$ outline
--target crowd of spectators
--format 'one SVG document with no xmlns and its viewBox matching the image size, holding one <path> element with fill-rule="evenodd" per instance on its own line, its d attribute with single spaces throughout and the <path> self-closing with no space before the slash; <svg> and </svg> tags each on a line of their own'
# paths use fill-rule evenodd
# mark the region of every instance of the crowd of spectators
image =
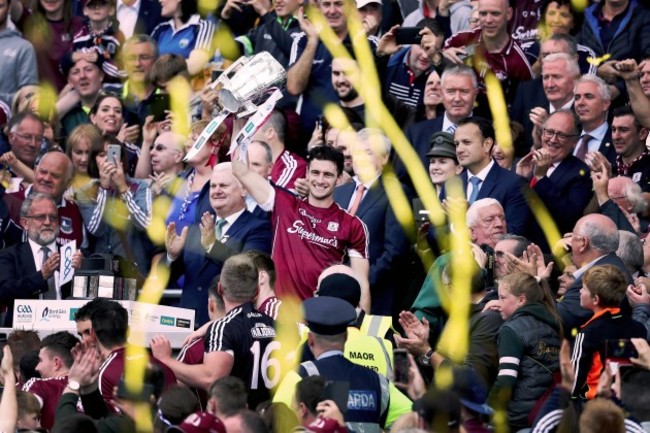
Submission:
<svg viewBox="0 0 650 433">
<path fill-rule="evenodd" d="M 127 310 L 112 300 L 96 297 L 74 314 L 78 335 L 15 330 L 5 338 L 1 368 L 0 430 L 67 432 L 350 432 L 491 432 L 650 432 L 650 248 L 646 244 L 650 220 L 650 6 L 643 0 L 590 0 L 581 11 L 569 0 L 224 0 L 0 0 L 0 235 L 0 319 L 6 329 L 13 326 L 16 299 L 62 300 L 73 296 L 73 285 L 60 277 L 61 245 L 76 242 L 71 268 L 81 269 L 88 257 L 119 258 L 141 287 L 146 279 L 165 293 L 163 303 L 194 311 L 196 327 L 176 354 L 165 335 L 147 341 L 148 351 L 129 353 Z M 231 113 L 216 128 L 211 121 L 225 110 L 217 77 L 234 61 L 267 51 L 287 72 L 280 101 L 253 132 L 245 129 L 247 117 Z M 139 383 L 127 382 L 124 370 L 141 363 L 146 373 Z M 233 84 L 246 85 L 268 72 L 250 69 Z M 263 91 L 248 103 L 263 104 Z M 392 119 L 379 117 L 381 103 Z"/>
</svg>

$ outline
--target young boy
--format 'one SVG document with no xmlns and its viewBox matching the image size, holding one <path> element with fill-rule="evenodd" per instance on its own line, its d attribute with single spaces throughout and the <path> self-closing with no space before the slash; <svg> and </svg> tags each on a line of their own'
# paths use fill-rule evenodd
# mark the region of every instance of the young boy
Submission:
<svg viewBox="0 0 650 433">
<path fill-rule="evenodd" d="M 41 428 L 40 422 L 41 408 L 38 400 L 33 394 L 24 391 L 16 390 L 16 395 L 18 410 L 18 417 L 16 427 L 18 429 L 27 429 L 31 430 Z"/>
<path fill-rule="evenodd" d="M 96 54 L 103 58 L 102 69 L 109 82 L 117 82 L 126 75 L 115 65 L 120 46 L 124 39 L 122 34 L 113 27 L 113 18 L 116 12 L 114 0 L 88 0 L 83 9 L 84 14 L 87 18 L 86 25 L 74 36 L 73 45 L 72 61 L 75 63 L 82 58 Z"/>
<path fill-rule="evenodd" d="M 582 279 L 583 285 L 580 291 L 580 298 L 581 306 L 593 312 L 592 318 L 584 324 L 576 337 L 573 350 L 572 361 L 575 373 L 573 395 L 585 399 L 593 399 L 596 395 L 599 378 L 606 364 L 606 344 L 608 340 L 613 340 L 637 338 L 646 338 L 646 331 L 643 325 L 635 321 L 621 311 L 620 305 L 626 295 L 627 281 L 622 271 L 611 265 L 593 266 L 585 272 Z"/>
</svg>

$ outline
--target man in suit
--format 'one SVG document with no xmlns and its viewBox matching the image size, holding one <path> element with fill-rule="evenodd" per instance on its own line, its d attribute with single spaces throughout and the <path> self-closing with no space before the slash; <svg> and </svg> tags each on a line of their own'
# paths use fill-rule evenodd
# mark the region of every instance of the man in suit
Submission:
<svg viewBox="0 0 650 433">
<path fill-rule="evenodd" d="M 529 179 L 532 188 L 549 212 L 556 224 L 560 233 L 570 232 L 575 224 L 581 216 L 592 195 L 592 184 L 589 174 L 589 168 L 581 161 L 571 154 L 579 136 L 579 122 L 573 111 L 561 109 L 550 115 L 542 129 L 542 148 L 531 152 L 520 161 L 517 166 L 517 173 Z M 531 232 L 530 239 L 544 249 L 542 245 L 546 246 L 546 240 L 539 231 Z"/>
<path fill-rule="evenodd" d="M 124 62 L 124 66 L 127 76 L 127 80 L 124 84 L 122 95 L 125 107 L 133 114 L 137 116 L 139 123 L 143 125 L 147 115 L 149 115 L 151 102 L 152 104 L 155 93 L 156 87 L 150 78 L 150 72 L 159 55 L 156 42 L 147 34 L 136 34 L 126 41 L 122 47 L 122 55 Z"/>
<path fill-rule="evenodd" d="M 120 32 L 124 35 L 125 39 L 131 38 L 135 34 L 151 34 L 154 28 L 163 21 L 160 2 L 155 0 L 117 0 L 116 15 Z"/>
<path fill-rule="evenodd" d="M 44 193 L 49 195 L 57 204 L 59 220 L 58 241 L 62 244 L 75 239 L 78 247 L 85 248 L 85 231 L 81 214 L 77 205 L 72 201 L 65 198 L 64 194 L 72 179 L 73 167 L 70 158 L 63 153 L 54 151 L 45 153 L 35 170 L 34 176 L 34 183 L 27 189 L 4 195 L 3 199 L 9 210 L 10 219 L 3 234 L 4 246 L 9 246 L 26 240 L 25 227 L 21 222 L 21 206 L 26 196 L 35 193 Z"/>
<path fill-rule="evenodd" d="M 358 132 L 352 148 L 352 160 L 355 172 L 354 181 L 337 187 L 334 191 L 334 201 L 350 213 L 360 218 L 365 224 L 368 230 L 370 271 L 369 280 L 371 295 L 371 312 L 377 315 L 392 315 L 393 295 L 397 285 L 395 269 L 400 269 L 399 263 L 408 250 L 408 243 L 404 233 L 393 212 L 385 190 L 382 175 L 385 164 L 387 164 L 391 149 L 390 140 L 378 130 L 364 129 Z"/>
<path fill-rule="evenodd" d="M 580 305 L 580 290 L 582 286 L 582 276 L 586 270 L 594 266 L 610 264 L 617 267 L 625 274 L 628 284 L 632 284 L 632 278 L 619 257 L 615 255 L 619 242 L 619 233 L 615 224 L 609 217 L 599 214 L 590 214 L 578 220 L 573 230 L 570 243 L 571 247 L 573 264 L 579 269 L 574 272 L 575 281 L 567 290 L 561 301 L 557 303 L 557 310 L 563 322 L 565 336 L 573 335 L 572 330 L 577 329 L 589 320 L 592 315 L 591 311 L 584 308 Z"/>
<path fill-rule="evenodd" d="M 271 251 L 271 229 L 269 220 L 256 217 L 246 210 L 245 199 L 246 191 L 232 174 L 231 163 L 222 163 L 215 166 L 210 183 L 209 201 L 212 210 L 196 217 L 201 220 L 190 227 L 185 227 L 179 235 L 173 222 L 168 225 L 165 243 L 167 250 L 167 261 L 171 262 L 172 274 L 170 281 L 175 281 L 180 274 L 184 273 L 185 281 L 179 307 L 193 309 L 196 313 L 196 325 L 200 326 L 208 321 L 208 288 L 214 277 L 220 274 L 223 264 L 228 257 L 249 250 Z"/>
<path fill-rule="evenodd" d="M 576 81 L 574 92 L 575 102 L 574 109 L 579 118 L 583 128 L 580 134 L 580 138 L 572 154 L 584 162 L 587 151 L 597 151 L 603 154 L 611 164 L 615 164 L 616 158 L 615 148 L 612 144 L 612 132 L 607 120 L 608 111 L 611 103 L 611 95 L 610 88 L 604 80 L 594 75 L 585 75 Z"/>
<path fill-rule="evenodd" d="M 429 158 L 427 154 L 431 148 L 431 137 L 433 133 L 441 131 L 453 134 L 457 127 L 459 121 L 471 116 L 478 93 L 478 84 L 476 75 L 470 67 L 461 65 L 446 68 L 441 77 L 442 97 L 442 102 L 445 110 L 442 116 L 416 123 L 406 130 L 406 136 L 418 155 L 424 167 L 428 167 Z M 394 164 L 395 171 L 400 181 L 408 185 L 412 184 L 402 161 L 396 157 Z"/>
<path fill-rule="evenodd" d="M 9 307 L 4 326 L 12 326 L 14 299 L 63 299 L 70 295 L 70 283 L 60 287 L 58 280 L 58 271 L 60 263 L 60 256 L 56 239 L 59 233 L 59 217 L 56 204 L 49 195 L 42 193 L 36 193 L 29 196 L 23 201 L 20 212 L 20 221 L 27 233 L 27 240 L 0 251 L 0 301 Z M 78 269 L 81 263 L 81 252 L 76 252 L 73 257 L 73 268 Z"/>
<path fill-rule="evenodd" d="M 574 101 L 574 84 L 579 75 L 579 68 L 575 56 L 564 52 L 551 53 L 543 58 L 541 77 L 521 84 L 511 110 L 513 120 L 517 121 L 524 126 L 524 136 L 525 148 L 515 149 L 518 155 L 522 156 L 529 152 L 536 139 L 539 140 L 539 136 L 543 122 L 547 119 L 548 115 L 560 109 L 572 109 Z M 541 48 L 546 49 L 545 45 L 554 41 L 544 41 Z"/>
<path fill-rule="evenodd" d="M 459 164 L 466 169 L 460 176 L 463 182 L 464 190 L 470 205 L 477 200 L 485 198 L 493 198 L 499 201 L 503 207 L 508 224 L 508 232 L 521 235 L 527 235 L 529 221 L 531 214 L 522 191 L 526 187 L 524 179 L 508 170 L 501 168 L 491 157 L 491 153 L 495 140 L 495 133 L 491 123 L 487 120 L 479 117 L 470 117 L 459 121 L 454 137 L 454 143 Z"/>
</svg>

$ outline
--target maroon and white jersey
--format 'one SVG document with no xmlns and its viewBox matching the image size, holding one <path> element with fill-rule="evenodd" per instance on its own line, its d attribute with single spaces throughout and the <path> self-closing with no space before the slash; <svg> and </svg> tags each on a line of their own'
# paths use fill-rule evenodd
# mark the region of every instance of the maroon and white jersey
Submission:
<svg viewBox="0 0 650 433">
<path fill-rule="evenodd" d="M 274 163 L 271 170 L 271 181 L 276 185 L 290 190 L 295 192 L 295 180 L 306 176 L 307 164 L 305 160 L 296 154 L 285 149 Z"/>
<path fill-rule="evenodd" d="M 263 301 L 257 310 L 276 320 L 278 315 L 279 309 L 282 303 L 280 299 L 274 296 L 270 296 Z"/>
<path fill-rule="evenodd" d="M 481 28 L 473 30 L 460 32 L 452 36 L 446 40 L 443 49 L 454 47 L 461 47 L 474 46 L 475 53 L 471 58 L 472 66 L 476 72 L 481 83 L 481 87 L 484 91 L 484 85 L 483 80 L 488 71 L 492 71 L 497 79 L 502 82 L 505 92 L 507 93 L 512 81 L 517 82 L 531 80 L 534 76 L 531 66 L 523 50 L 512 37 L 502 51 L 498 52 L 488 52 L 481 38 Z"/>
<path fill-rule="evenodd" d="M 53 427 L 56 409 L 60 398 L 68 383 L 68 376 L 55 377 L 43 379 L 39 378 L 32 378 L 23 385 L 22 390 L 30 393 L 36 396 L 41 406 L 41 426 L 49 431 Z"/>
<path fill-rule="evenodd" d="M 517 0 L 513 12 L 513 16 L 509 23 L 512 38 L 514 38 L 525 51 L 536 41 L 539 35 L 539 24 L 541 17 L 541 7 L 543 3 L 541 0 Z"/>
<path fill-rule="evenodd" d="M 329 208 L 318 208 L 280 188 L 275 188 L 275 200 L 272 212 L 273 240 L 272 258 L 276 266 L 277 276 L 275 291 L 279 298 L 289 295 L 297 296 L 302 300 L 312 297 L 317 285 L 318 276 L 326 268 L 335 264 L 341 264 L 346 254 L 352 258 L 368 258 L 368 237 L 366 225 L 357 217 L 351 215 L 334 203 Z"/>
<path fill-rule="evenodd" d="M 99 372 L 98 384 L 100 392 L 109 409 L 114 412 L 119 413 L 113 402 L 113 393 L 114 387 L 118 387 L 121 379 L 124 373 L 124 368 L 125 362 L 134 361 L 141 358 L 141 356 L 126 359 L 124 348 L 120 348 L 111 352 L 101 366 Z M 155 363 L 163 370 L 165 377 L 165 388 L 170 386 L 176 384 L 176 378 L 172 370 L 164 364 L 152 356 L 149 356 L 150 363 Z"/>
<path fill-rule="evenodd" d="M 202 364 L 204 356 L 205 349 L 204 342 L 204 338 L 200 338 L 190 342 L 182 347 L 177 357 L 177 360 L 185 364 L 190 365 L 195 365 Z"/>
<path fill-rule="evenodd" d="M 188 365 L 197 365 L 203 363 L 205 350 L 205 342 L 204 338 L 199 338 L 183 346 L 180 351 L 177 357 L 177 360 Z M 202 410 L 205 410 L 207 404 L 208 396 L 205 390 L 197 388 L 191 388 L 199 400 Z"/>
</svg>

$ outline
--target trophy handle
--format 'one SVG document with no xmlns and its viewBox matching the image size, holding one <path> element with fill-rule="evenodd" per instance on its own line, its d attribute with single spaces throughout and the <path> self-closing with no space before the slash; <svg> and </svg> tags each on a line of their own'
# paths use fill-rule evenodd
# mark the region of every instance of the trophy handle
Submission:
<svg viewBox="0 0 650 433">
<path fill-rule="evenodd" d="M 216 81 L 210 84 L 210 88 L 213 90 L 217 88 L 220 84 L 222 88 L 223 87 L 229 84 L 231 76 L 235 74 L 239 68 L 243 66 L 249 62 L 250 58 L 244 57 L 242 56 L 227 68 L 220 76 Z"/>
</svg>

